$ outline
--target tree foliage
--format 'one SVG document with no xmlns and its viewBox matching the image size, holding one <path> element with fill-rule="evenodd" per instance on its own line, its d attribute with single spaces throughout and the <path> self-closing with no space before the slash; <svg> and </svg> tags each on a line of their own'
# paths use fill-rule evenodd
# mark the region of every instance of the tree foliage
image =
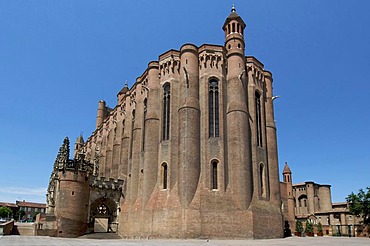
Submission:
<svg viewBox="0 0 370 246">
<path fill-rule="evenodd" d="M 352 191 L 352 193 L 348 195 L 346 199 L 349 205 L 350 214 L 351 213 L 357 216 L 362 216 L 364 224 L 369 225 L 370 223 L 370 187 L 366 187 L 367 192 L 366 192 L 362 189 L 359 190 L 358 194 L 354 194 Z"/>
<path fill-rule="evenodd" d="M 313 225 L 311 221 L 307 220 L 306 223 L 305 232 L 308 233 L 312 233 L 313 231 Z"/>
<path fill-rule="evenodd" d="M 303 232 L 303 226 L 301 221 L 300 220 L 296 220 L 296 231 L 300 233 Z"/>
<path fill-rule="evenodd" d="M 320 221 L 317 225 L 317 230 L 320 234 L 321 232 L 322 234 L 323 230 L 321 222 Z"/>
<path fill-rule="evenodd" d="M 12 214 L 12 210 L 10 208 L 6 207 L 0 207 L 0 217 L 3 218 L 7 218 L 11 216 Z"/>
<path fill-rule="evenodd" d="M 23 218 L 26 214 L 24 210 L 20 209 L 17 213 L 17 218 L 18 216 L 17 220 L 18 218 L 19 220 Z"/>
</svg>

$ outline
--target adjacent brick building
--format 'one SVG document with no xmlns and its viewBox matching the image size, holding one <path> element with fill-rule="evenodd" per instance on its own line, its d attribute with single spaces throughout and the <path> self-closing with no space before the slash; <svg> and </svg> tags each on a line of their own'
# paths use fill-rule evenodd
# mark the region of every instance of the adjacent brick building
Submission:
<svg viewBox="0 0 370 246">
<path fill-rule="evenodd" d="M 350 214 L 348 205 L 346 202 L 336 203 L 332 203 L 331 194 L 331 185 L 322 184 L 318 184 L 312 181 L 307 181 L 303 183 L 293 184 L 292 177 L 292 173 L 287 163 L 286 162 L 283 172 L 283 181 L 281 185 L 282 209 L 285 220 L 288 220 L 293 232 L 295 231 L 295 220 L 301 220 L 304 225 L 308 219 L 311 222 L 315 225 L 315 233 L 317 232 L 316 225 L 320 223 L 322 224 L 324 235 L 345 236 L 368 236 L 367 228 L 361 225 L 362 218 Z"/>
<path fill-rule="evenodd" d="M 7 207 L 11 209 L 12 211 L 12 217 L 16 219 L 16 220 L 20 220 L 33 221 L 35 218 L 37 214 L 45 215 L 46 209 L 46 204 L 42 203 L 40 203 L 28 202 L 24 200 L 22 201 L 16 201 L 16 203 L 0 202 L 0 207 Z M 21 217 L 17 216 L 17 215 L 20 210 L 24 211 L 24 215 Z"/>
<path fill-rule="evenodd" d="M 31 219 L 31 221 L 35 220 L 36 215 L 38 214 L 45 215 L 46 209 L 46 204 L 42 203 L 40 203 L 28 202 L 24 200 L 22 201 L 16 201 L 16 204 L 19 208 L 19 210 L 23 210 L 25 213 L 25 215 L 21 218 L 19 219 L 24 219 L 30 221 Z"/>
</svg>

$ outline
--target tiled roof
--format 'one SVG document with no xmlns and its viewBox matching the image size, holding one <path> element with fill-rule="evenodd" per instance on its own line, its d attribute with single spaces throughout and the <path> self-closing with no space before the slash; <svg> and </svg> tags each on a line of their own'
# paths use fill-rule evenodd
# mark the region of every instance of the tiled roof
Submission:
<svg viewBox="0 0 370 246">
<path fill-rule="evenodd" d="M 292 173 L 289 167 L 287 162 L 286 161 L 284 168 L 283 173 L 290 173 L 291 174 Z"/>
<path fill-rule="evenodd" d="M 17 207 L 17 205 L 13 203 L 1 202 L 0 203 L 0 208 L 1 206 L 6 207 Z"/>
<path fill-rule="evenodd" d="M 18 206 L 27 207 L 43 208 L 46 208 L 46 204 L 41 203 L 37 203 L 22 201 L 16 201 L 16 203 Z"/>
</svg>

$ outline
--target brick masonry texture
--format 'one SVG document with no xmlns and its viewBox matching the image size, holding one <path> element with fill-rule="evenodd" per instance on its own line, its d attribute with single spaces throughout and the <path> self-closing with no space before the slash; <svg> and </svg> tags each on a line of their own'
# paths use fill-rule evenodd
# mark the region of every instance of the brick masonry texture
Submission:
<svg viewBox="0 0 370 246">
<path fill-rule="evenodd" d="M 99 101 L 96 129 L 86 142 L 79 138 L 75 147 L 75 156 L 82 152 L 89 161 L 98 155 L 98 161 L 94 163 L 94 174 L 68 171 L 58 179 L 56 209 L 49 209 L 56 217 L 55 224 L 58 236 L 77 236 L 90 228 L 94 218 L 107 216 L 110 226 L 117 225 L 118 234 L 124 238 L 226 238 L 230 239 L 245 238 L 278 238 L 283 236 L 283 219 L 277 157 L 276 129 L 274 119 L 272 91 L 272 74 L 264 69 L 263 64 L 254 57 L 245 55 L 244 30 L 245 24 L 234 8 L 222 27 L 225 34 L 225 45 L 205 44 L 199 47 L 192 44 L 185 44 L 178 50 L 170 50 L 159 56 L 159 60 L 148 63 L 148 67 L 131 88 L 125 86 L 118 94 L 118 104 L 113 108 L 108 108 L 104 101 Z M 113 196 L 114 184 L 121 180 L 124 184 L 119 198 Z M 97 185 L 91 190 L 92 178 Z"/>
</svg>

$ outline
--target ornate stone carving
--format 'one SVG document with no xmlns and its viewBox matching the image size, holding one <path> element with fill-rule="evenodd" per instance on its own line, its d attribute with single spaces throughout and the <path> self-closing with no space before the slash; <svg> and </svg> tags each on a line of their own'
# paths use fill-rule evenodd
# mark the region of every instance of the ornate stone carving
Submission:
<svg viewBox="0 0 370 246">
<path fill-rule="evenodd" d="M 171 55 L 171 56 L 165 59 L 160 62 L 160 74 L 162 74 L 164 76 L 170 74 L 179 73 L 180 65 L 180 61 L 179 57 L 176 57 Z"/>
<path fill-rule="evenodd" d="M 204 53 L 199 56 L 199 63 L 200 69 L 210 67 L 208 68 L 213 68 L 217 69 L 222 68 L 222 65 L 224 61 L 224 58 L 222 54 L 214 53 Z"/>
<path fill-rule="evenodd" d="M 69 141 L 68 137 L 66 137 L 63 142 L 62 146 L 59 149 L 59 151 L 54 164 L 54 169 L 64 170 L 65 169 L 69 159 L 69 154 L 70 150 Z"/>
</svg>

